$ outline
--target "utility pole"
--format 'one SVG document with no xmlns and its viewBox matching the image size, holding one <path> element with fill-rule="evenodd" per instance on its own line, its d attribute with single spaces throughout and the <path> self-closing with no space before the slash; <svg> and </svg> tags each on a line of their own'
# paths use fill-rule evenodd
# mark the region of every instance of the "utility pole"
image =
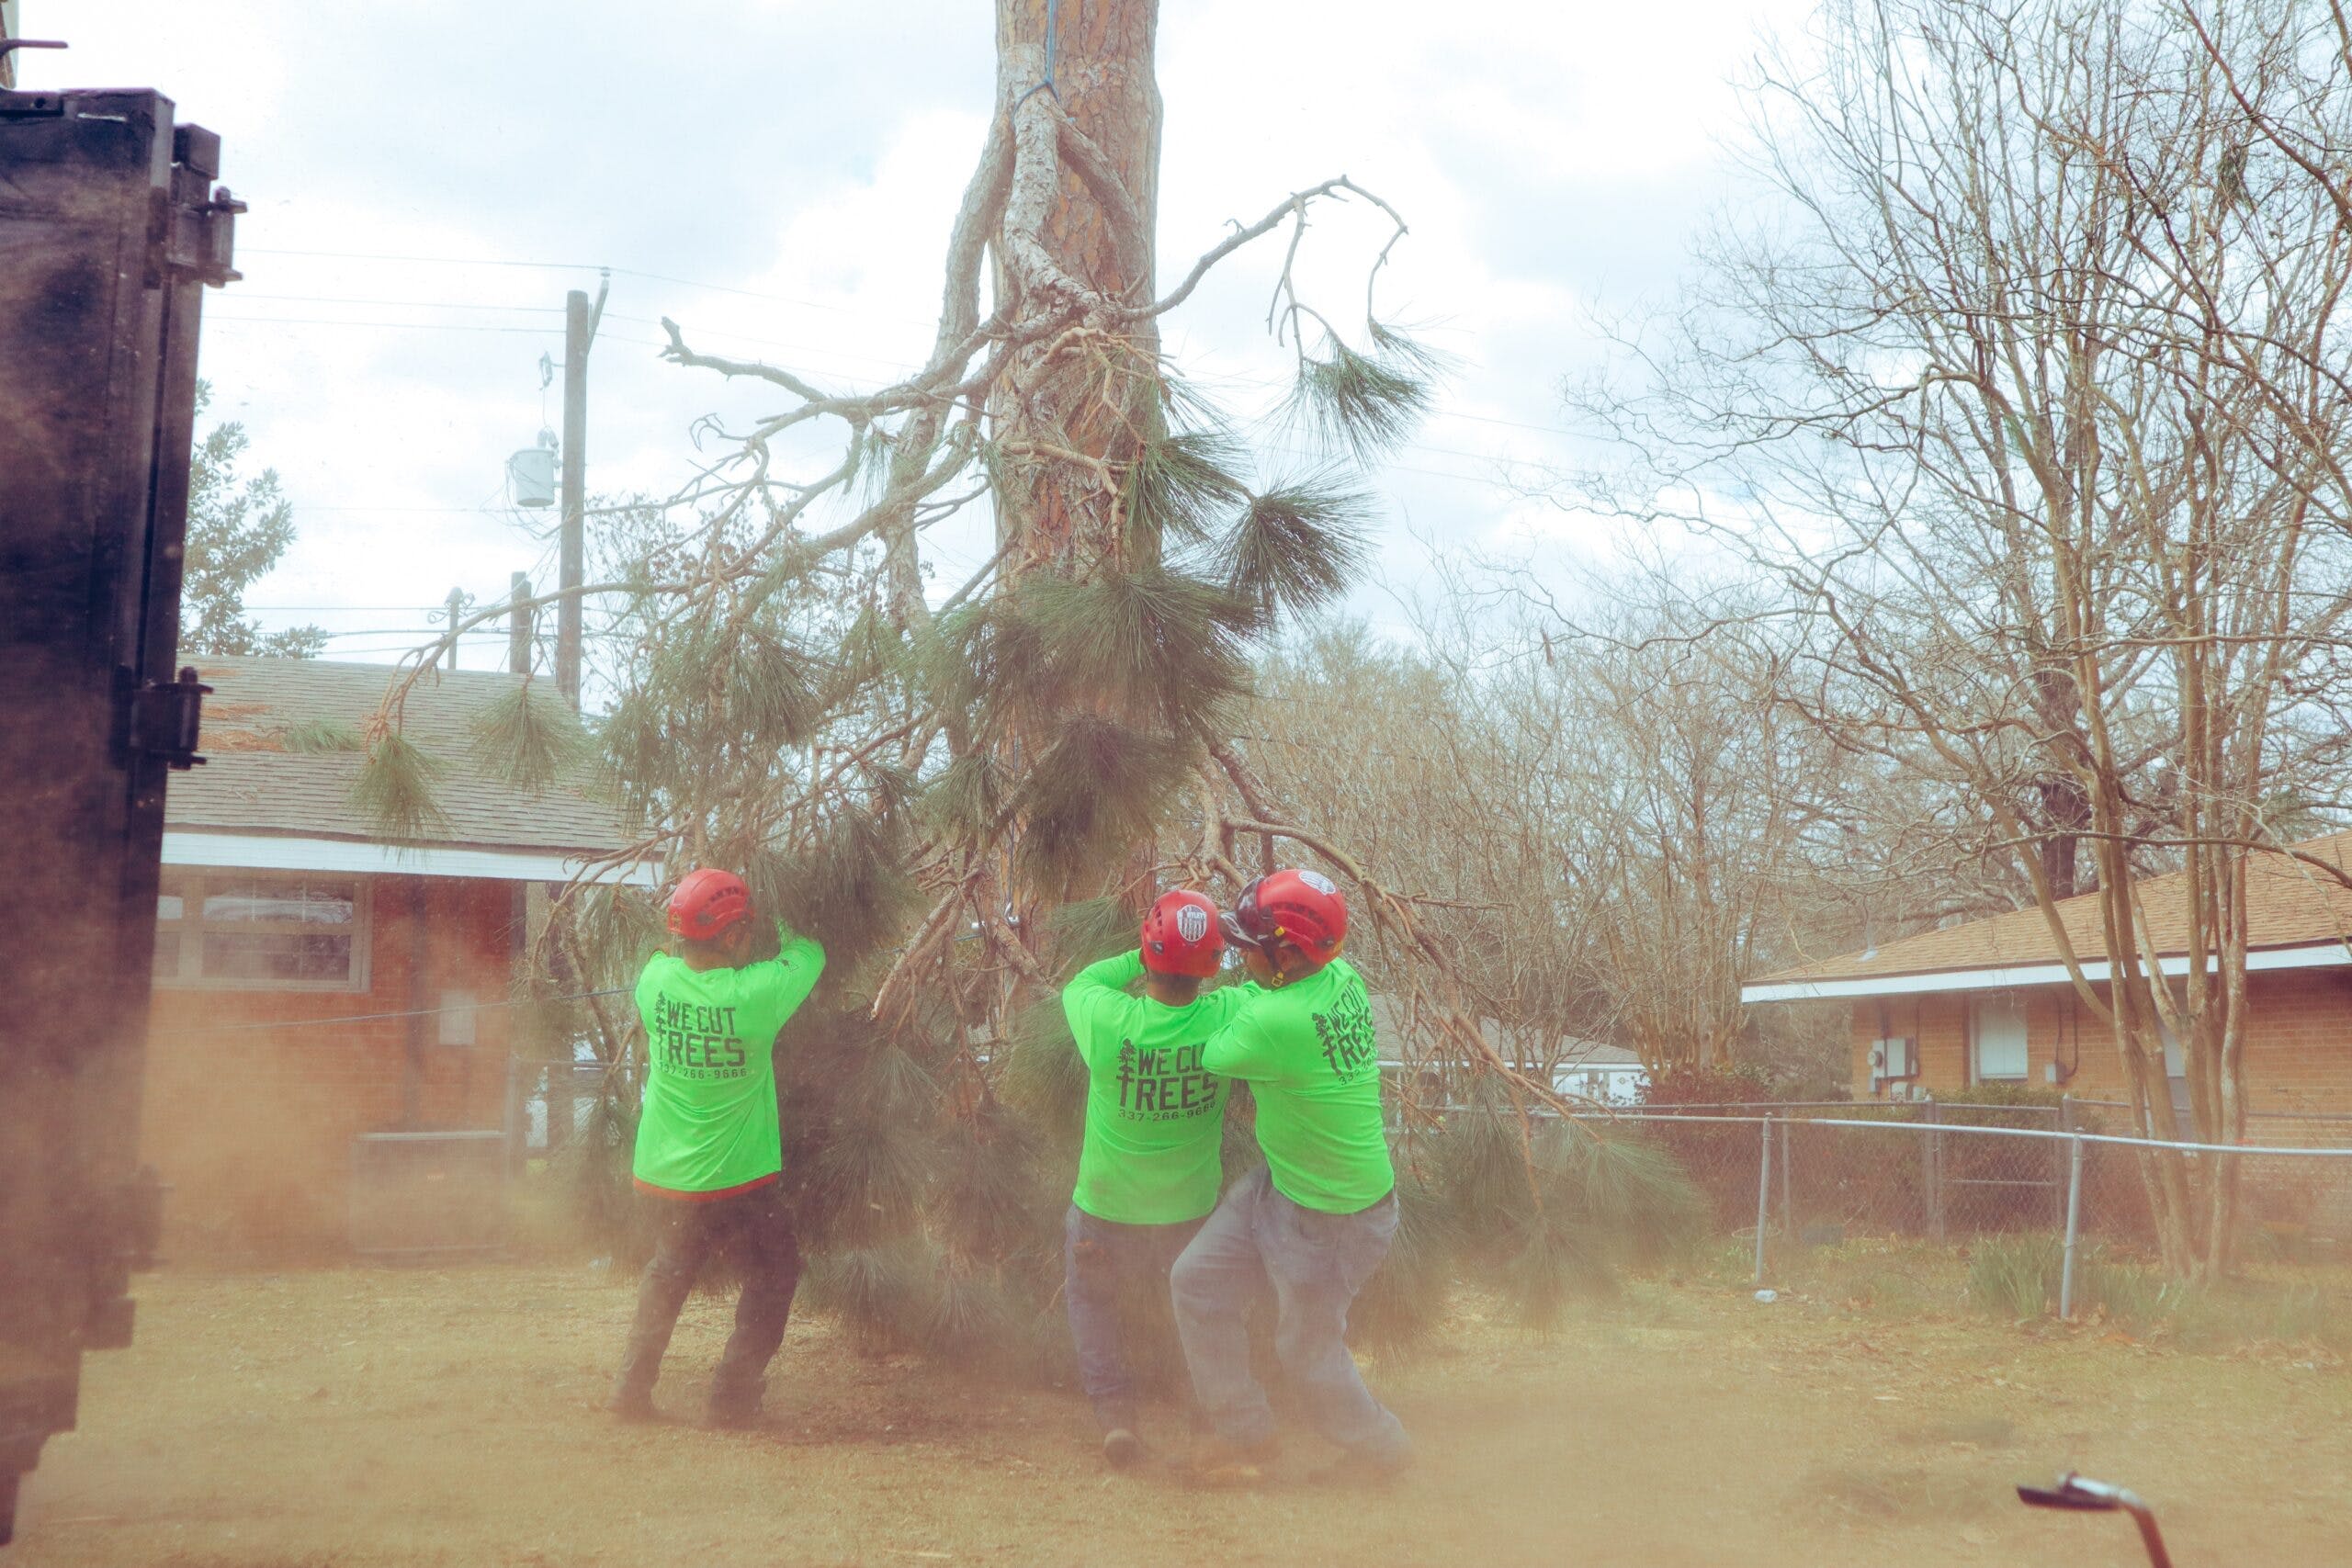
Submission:
<svg viewBox="0 0 2352 1568">
<path fill-rule="evenodd" d="M 515 572 L 511 575 L 510 602 L 511 605 L 509 661 L 511 673 L 528 676 L 532 671 L 535 609 L 531 603 L 531 585 L 526 573 Z"/>
<path fill-rule="evenodd" d="M 609 287 L 608 276 L 601 285 L 593 307 L 585 292 L 574 289 L 567 294 L 563 425 L 560 466 L 561 508 L 556 671 L 559 689 L 577 710 L 580 704 L 582 637 L 582 609 L 579 591 L 584 583 L 584 457 L 587 368 L 590 350 Z"/>
<path fill-rule="evenodd" d="M 458 629 L 464 612 L 465 596 L 461 589 L 452 587 L 446 601 L 446 617 L 447 654 L 447 669 L 455 672 L 458 668 Z"/>
</svg>

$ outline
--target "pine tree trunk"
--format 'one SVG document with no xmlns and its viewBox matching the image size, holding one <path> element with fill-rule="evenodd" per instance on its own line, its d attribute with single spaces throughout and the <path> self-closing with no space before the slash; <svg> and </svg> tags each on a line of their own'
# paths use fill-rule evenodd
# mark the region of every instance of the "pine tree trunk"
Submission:
<svg viewBox="0 0 2352 1568">
<path fill-rule="evenodd" d="M 1021 321 L 1070 306 L 1053 279 L 1056 272 L 1111 302 L 1138 305 L 1151 295 L 1162 106 L 1153 72 L 1158 0 L 998 0 L 999 111 L 1010 118 L 1014 152 L 1012 181 L 996 248 L 998 295 Z M 1099 560 L 1124 561 L 1118 485 L 1151 428 L 1159 342 L 1151 321 L 1120 321 L 1095 308 L 1075 310 L 1070 325 L 1018 355 L 990 396 L 993 433 L 1010 470 L 996 492 L 999 530 L 1012 576 L 1040 569 L 1070 575 Z M 1069 145 L 1066 126 L 1101 152 L 1091 172 Z M 1058 23 L 1048 81 L 1048 14 Z"/>
<path fill-rule="evenodd" d="M 1152 299 L 1161 101 L 1153 70 L 1159 0 L 998 0 L 998 107 L 1012 147 L 1010 185 L 993 246 L 998 309 L 1017 323 L 1056 319 L 1057 327 L 1015 355 L 989 394 L 989 432 L 1001 463 L 993 496 L 1007 581 L 1037 573 L 1080 578 L 1100 566 L 1121 570 L 1157 555 L 1158 540 L 1129 536 L 1123 495 L 1136 458 L 1159 428 L 1159 344 L 1155 320 L 1119 314 Z M 1022 887 L 1008 843 L 999 863 L 1020 941 L 1035 948 L 1042 908 L 1062 898 L 1099 891 L 1091 887 Z M 1054 715 L 1039 714 L 1003 743 L 1008 772 L 1018 776 Z M 1148 843 L 1129 855 L 1114 881 L 1136 890 L 1154 862 Z"/>
</svg>

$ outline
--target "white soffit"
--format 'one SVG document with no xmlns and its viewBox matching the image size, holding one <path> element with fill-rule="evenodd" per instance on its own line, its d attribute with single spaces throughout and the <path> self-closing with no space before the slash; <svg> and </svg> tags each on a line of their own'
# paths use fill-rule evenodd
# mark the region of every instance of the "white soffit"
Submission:
<svg viewBox="0 0 2352 1568">
<path fill-rule="evenodd" d="M 568 882 L 580 874 L 586 863 L 583 857 L 548 851 L 520 851 L 441 846 L 406 846 L 351 840 L 166 829 L 162 843 L 163 864 L 254 870 L 311 871 L 367 874 L 433 876 L 526 882 Z M 659 886 L 662 869 L 654 863 L 600 873 L 598 880 L 641 886 Z"/>
<path fill-rule="evenodd" d="M 2009 967 L 1771 983 L 1751 983 L 1741 987 L 1744 1004 L 2003 989 L 2069 984 L 2072 978 L 2063 963 Z M 2248 972 L 2256 972 L 2352 966 L 2352 951 L 2342 942 L 2251 952 L 2247 956 Z M 2109 979 L 2109 964 L 2102 960 L 2082 964 L 2085 978 L 2095 983 Z M 2175 976 L 2188 973 L 2188 958 L 2174 954 L 2161 959 L 2163 974 Z"/>
</svg>

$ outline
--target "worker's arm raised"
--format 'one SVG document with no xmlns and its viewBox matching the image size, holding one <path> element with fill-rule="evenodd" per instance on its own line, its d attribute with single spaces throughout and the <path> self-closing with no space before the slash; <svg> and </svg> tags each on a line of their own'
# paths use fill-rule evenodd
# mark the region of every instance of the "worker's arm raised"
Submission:
<svg viewBox="0 0 2352 1568">
<path fill-rule="evenodd" d="M 1065 1015 L 1081 1057 L 1086 1058 L 1091 1042 L 1114 1033 L 1132 998 L 1126 989 L 1145 974 L 1139 950 L 1132 950 L 1082 968 L 1066 986 L 1062 998 Z"/>
<path fill-rule="evenodd" d="M 827 959 L 823 948 L 813 939 L 795 934 L 788 927 L 777 922 L 778 956 L 749 965 L 744 972 L 745 979 L 755 988 L 761 1001 L 773 1010 L 779 1025 L 800 1007 L 820 978 Z"/>
<path fill-rule="evenodd" d="M 1272 1045 L 1264 1028 L 1261 1001 L 1266 994 L 1254 985 L 1244 985 L 1216 994 L 1221 997 L 1236 992 L 1226 1004 L 1235 1010 L 1227 1021 L 1203 1043 L 1202 1064 L 1204 1070 L 1222 1077 L 1249 1080 L 1262 1080 L 1279 1076 Z"/>
</svg>

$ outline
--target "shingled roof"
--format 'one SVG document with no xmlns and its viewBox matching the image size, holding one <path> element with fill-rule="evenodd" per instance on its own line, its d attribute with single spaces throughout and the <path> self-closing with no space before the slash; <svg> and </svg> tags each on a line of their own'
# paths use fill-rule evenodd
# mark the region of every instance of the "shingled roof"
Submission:
<svg viewBox="0 0 2352 1568">
<path fill-rule="evenodd" d="M 287 734 L 299 727 L 334 725 L 356 734 L 377 710 L 394 671 L 385 665 L 288 659 L 222 657 L 199 660 L 199 676 L 215 690 L 205 699 L 199 747 L 207 764 L 170 777 L 165 813 L 167 833 L 235 834 L 383 842 L 385 833 L 350 797 L 364 760 L 356 750 L 299 751 L 288 750 Z M 444 764 L 433 794 L 447 820 L 432 840 L 433 847 L 579 855 L 609 852 L 629 841 L 616 812 L 573 778 L 536 792 L 520 789 L 474 758 L 472 727 L 495 702 L 513 694 L 525 678 L 497 671 L 429 672 L 415 684 L 405 704 L 402 734 Z"/>
<path fill-rule="evenodd" d="M 2064 964 L 2060 951 L 2041 908 L 2028 908 L 1890 942 L 1882 947 L 1800 965 L 1749 982 L 1747 1001 L 1770 1001 L 1837 994 L 1842 983 L 1999 972 L 2017 976 Z M 2247 870 L 2249 953 L 2277 954 L 2333 948 L 2335 963 L 2352 964 L 2352 892 L 2324 871 L 2282 854 L 2258 854 Z M 2185 960 L 2188 945 L 2186 874 L 2175 873 L 2142 882 L 2141 899 L 2159 954 Z M 2102 972 L 2107 957 L 2098 895 L 2086 894 L 2059 902 L 2056 912 L 2078 959 Z M 2298 851 L 2342 869 L 2352 870 L 2352 831 L 2316 839 L 2296 846 Z M 1923 984 L 1918 989 L 1950 989 L 1950 985 Z M 1894 985 L 1875 985 L 1873 990 L 1894 990 Z"/>
</svg>

